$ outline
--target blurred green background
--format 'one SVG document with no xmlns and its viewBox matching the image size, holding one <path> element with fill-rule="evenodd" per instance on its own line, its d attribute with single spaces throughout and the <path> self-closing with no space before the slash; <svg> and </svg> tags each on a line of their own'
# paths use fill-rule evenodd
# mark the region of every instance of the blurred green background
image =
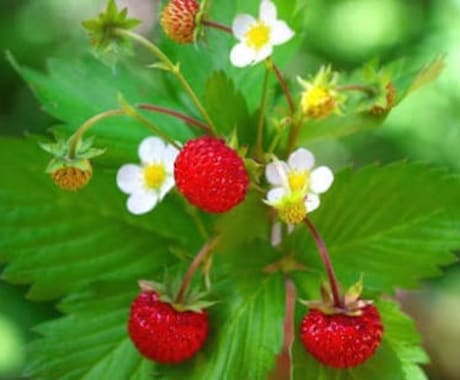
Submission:
<svg viewBox="0 0 460 380">
<path fill-rule="evenodd" d="M 460 51 L 460 0 L 308 0 L 305 25 L 306 39 L 301 51 L 286 69 L 290 73 L 309 73 L 321 63 L 331 62 L 336 70 L 350 70 L 372 59 L 378 58 L 383 63 L 402 58 L 421 64 L 431 60 L 438 54 L 446 54 L 446 68 L 438 80 L 408 98 L 392 112 L 382 128 L 376 131 L 345 138 L 338 142 L 323 144 L 322 150 L 334 149 L 342 161 L 356 165 L 405 159 L 427 161 L 439 166 L 447 167 L 454 173 L 460 172 Z M 88 43 L 79 22 L 96 13 L 104 5 L 104 0 L 0 0 L 0 51 L 10 50 L 20 63 L 45 70 L 47 57 L 61 57 L 71 60 L 88 53 Z M 425 283 L 420 291 L 400 294 L 403 307 L 416 319 L 433 362 L 426 370 L 432 380 L 460 380 L 460 362 L 457 355 L 460 342 L 460 269 L 457 265 L 448 269 L 445 277 Z M 52 305 L 32 303 L 25 299 L 26 289 L 11 286 L 0 281 L 0 379 L 20 378 L 21 367 L 27 359 L 24 346 L 34 335 L 31 328 L 39 322 L 53 317 L 56 313 Z M 45 131 L 54 121 L 43 113 L 27 86 L 12 69 L 3 57 L 0 61 L 0 135 L 21 135 Z M 154 30 L 158 2 L 154 0 L 126 0 L 120 3 L 128 5 L 133 16 L 141 15 L 145 21 L 143 32 Z"/>
</svg>

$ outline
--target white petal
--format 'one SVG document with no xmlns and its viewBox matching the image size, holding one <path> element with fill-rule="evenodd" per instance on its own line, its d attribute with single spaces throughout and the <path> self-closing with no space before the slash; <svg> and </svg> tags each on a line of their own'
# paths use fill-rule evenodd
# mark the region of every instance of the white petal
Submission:
<svg viewBox="0 0 460 380">
<path fill-rule="evenodd" d="M 262 0 L 260 5 L 259 12 L 259 19 L 264 22 L 267 23 L 271 23 L 275 21 L 277 17 L 277 11 L 276 7 L 272 1 L 268 0 Z"/>
<path fill-rule="evenodd" d="M 271 43 L 274 45 L 279 45 L 284 43 L 290 40 L 294 35 L 294 31 L 291 29 L 289 27 L 284 21 L 275 21 L 271 26 Z"/>
<path fill-rule="evenodd" d="M 178 149 L 172 145 L 168 145 L 165 150 L 163 154 L 163 160 L 164 166 L 166 170 L 168 173 L 172 173 L 174 170 L 174 163 L 179 153 Z"/>
<path fill-rule="evenodd" d="M 273 185 L 284 185 L 287 180 L 288 167 L 286 163 L 282 161 L 275 161 L 268 164 L 265 169 L 265 175 L 268 182 Z"/>
<path fill-rule="evenodd" d="M 249 29 L 251 25 L 256 23 L 256 22 L 255 18 L 250 15 L 246 14 L 240 14 L 242 15 L 237 15 L 234 19 L 232 25 L 232 31 L 235 37 L 240 41 L 244 39 L 245 35 Z"/>
<path fill-rule="evenodd" d="M 286 194 L 286 190 L 283 188 L 274 188 L 267 193 L 267 199 L 268 203 L 273 205 L 283 198 Z"/>
<path fill-rule="evenodd" d="M 156 137 L 148 137 L 143 140 L 139 146 L 138 150 L 138 154 L 140 159 L 142 163 L 146 164 L 154 162 L 158 162 L 162 161 L 162 159 L 165 149 L 166 149 L 165 144 L 160 138 Z"/>
<path fill-rule="evenodd" d="M 129 164 L 124 165 L 118 170 L 116 180 L 117 186 L 125 193 L 130 194 L 139 190 L 142 189 L 142 169 L 137 165 Z"/>
<path fill-rule="evenodd" d="M 131 194 L 127 201 L 127 205 L 128 211 L 133 214 L 138 215 L 143 214 L 153 209 L 157 203 L 158 199 L 157 195 L 153 192 L 140 191 L 135 193 Z"/>
<path fill-rule="evenodd" d="M 320 194 L 326 192 L 330 187 L 333 181 L 334 177 L 331 169 L 325 166 L 320 167 L 316 168 L 311 172 L 310 181 L 310 187 L 311 191 Z"/>
<path fill-rule="evenodd" d="M 282 240 L 282 226 L 280 222 L 277 222 L 273 224 L 271 231 L 271 242 L 272 246 L 276 246 L 280 244 Z"/>
<path fill-rule="evenodd" d="M 293 224 L 288 224 L 287 226 L 287 230 L 288 234 L 292 234 L 295 228 L 295 225 Z"/>
<path fill-rule="evenodd" d="M 290 155 L 288 160 L 289 168 L 300 171 L 309 170 L 313 167 L 314 163 L 314 157 L 312 153 L 308 150 L 304 148 L 299 148 Z"/>
<path fill-rule="evenodd" d="M 172 176 L 168 176 L 165 180 L 163 184 L 160 189 L 159 194 L 159 200 L 162 200 L 167 193 L 174 187 L 175 183 L 175 181 L 173 177 Z"/>
<path fill-rule="evenodd" d="M 264 60 L 270 56 L 272 55 L 273 49 L 272 45 L 271 44 L 267 44 L 259 50 L 256 51 L 255 57 L 253 62 L 251 63 L 254 65 Z"/>
<path fill-rule="evenodd" d="M 305 201 L 305 205 L 307 209 L 308 214 L 309 213 L 315 210 L 319 207 L 320 203 L 320 200 L 317 194 L 309 193 Z"/>
<path fill-rule="evenodd" d="M 237 67 L 243 67 L 248 65 L 252 63 L 255 58 L 256 54 L 255 50 L 250 48 L 243 43 L 239 43 L 231 49 L 230 58 L 232 64 Z"/>
</svg>

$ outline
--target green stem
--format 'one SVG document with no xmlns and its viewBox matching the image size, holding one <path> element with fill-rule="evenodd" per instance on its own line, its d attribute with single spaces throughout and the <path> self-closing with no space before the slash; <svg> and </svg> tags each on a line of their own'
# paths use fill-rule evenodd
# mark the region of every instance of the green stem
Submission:
<svg viewBox="0 0 460 380">
<path fill-rule="evenodd" d="M 115 31 L 118 35 L 127 37 L 137 42 L 143 46 L 161 61 L 170 72 L 174 74 L 196 107 L 212 130 L 213 134 L 216 134 L 216 129 L 209 115 L 203 106 L 195 93 L 181 72 L 179 66 L 174 64 L 156 45 L 144 37 L 136 33 L 122 29 L 115 29 Z"/>
<path fill-rule="evenodd" d="M 296 145 L 300 130 L 304 121 L 304 120 L 303 116 L 294 116 L 292 120 L 292 125 L 289 134 L 287 147 L 286 156 L 290 156 L 289 155 L 292 151 Z"/>
<path fill-rule="evenodd" d="M 111 110 L 100 113 L 94 116 L 89 119 L 82 125 L 80 127 L 70 138 L 69 143 L 70 146 L 69 151 L 69 158 L 73 159 L 75 157 L 78 144 L 85 132 L 98 122 L 110 117 L 122 115 L 126 114 L 125 110 L 118 109 L 114 109 L 116 110 Z"/>
<path fill-rule="evenodd" d="M 209 134 L 211 134 L 210 127 L 206 124 L 202 122 L 177 111 L 173 110 L 160 106 L 148 104 L 139 104 L 135 106 L 140 109 L 161 113 L 169 115 L 181 120 L 185 122 L 190 125 L 194 126 L 203 130 Z"/>
<path fill-rule="evenodd" d="M 328 276 L 329 282 L 331 289 L 335 308 L 336 307 L 341 308 L 345 307 L 343 301 L 340 295 L 339 284 L 333 268 L 332 263 L 329 256 L 327 248 L 318 231 L 310 219 L 307 217 L 305 220 L 305 224 L 306 224 L 315 242 L 320 253 L 321 258 L 325 266 Z"/>
<path fill-rule="evenodd" d="M 184 300 L 185 295 L 187 291 L 194 274 L 204 260 L 205 260 L 215 247 L 217 245 L 219 237 L 214 237 L 214 238 L 205 243 L 192 262 L 189 267 L 184 277 L 175 301 L 176 304 L 182 304 Z"/>
<path fill-rule="evenodd" d="M 363 92 L 370 96 L 375 96 L 376 94 L 376 90 L 371 87 L 363 85 L 357 84 L 348 84 L 350 85 L 345 85 L 336 87 L 337 92 L 338 91 L 358 91 Z"/>
<path fill-rule="evenodd" d="M 257 126 L 256 147 L 256 156 L 259 160 L 263 161 L 263 134 L 264 130 L 265 112 L 266 107 L 268 99 L 268 83 L 269 75 L 270 71 L 267 69 L 265 73 L 262 96 L 261 101 L 259 112 L 259 117 Z"/>
</svg>

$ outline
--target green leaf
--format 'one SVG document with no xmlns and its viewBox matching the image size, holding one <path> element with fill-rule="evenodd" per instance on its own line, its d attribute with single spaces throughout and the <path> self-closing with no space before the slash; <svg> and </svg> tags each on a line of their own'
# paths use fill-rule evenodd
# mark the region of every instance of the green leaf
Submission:
<svg viewBox="0 0 460 380">
<path fill-rule="evenodd" d="M 279 276 L 265 276 L 257 272 L 249 276 L 236 273 L 219 286 L 223 302 L 211 309 L 212 331 L 212 336 L 201 357 L 177 367 L 165 367 L 157 369 L 165 378 L 172 380 L 186 378 L 190 380 L 215 379 L 229 380 L 240 379 L 265 380 L 268 373 L 275 363 L 275 355 L 280 351 L 282 340 L 282 326 L 284 309 L 283 282 Z M 256 251 L 252 254 L 264 254 Z"/>
<path fill-rule="evenodd" d="M 406 316 L 399 311 L 397 305 L 389 301 L 381 301 L 376 303 L 381 315 L 384 327 L 384 333 L 382 343 L 373 356 L 365 363 L 357 367 L 345 370 L 327 367 L 321 364 L 307 353 L 301 343 L 297 340 L 294 346 L 294 380 L 309 378 L 321 380 L 354 380 L 361 379 L 384 380 L 425 380 L 426 378 L 418 365 L 426 363 L 427 356 L 419 346 L 420 340 L 413 322 Z M 299 325 L 306 309 L 297 311 Z"/>
<path fill-rule="evenodd" d="M 59 319 L 39 325 L 35 330 L 45 337 L 35 341 L 28 347 L 32 360 L 28 363 L 25 374 L 36 379 L 85 380 L 108 379 L 146 380 L 152 378 L 153 369 L 152 363 L 144 359 L 139 355 L 128 337 L 126 327 L 130 304 L 138 291 L 135 282 L 117 282 L 96 285 L 92 289 L 66 297 L 64 301 L 59 305 L 59 309 L 67 315 Z"/>
<path fill-rule="evenodd" d="M 405 74 L 405 71 L 401 70 L 404 74 L 397 78 L 395 81 L 397 88 L 398 101 L 400 101 L 406 96 L 424 86 L 432 82 L 437 79 L 442 72 L 445 66 L 445 59 L 443 55 L 439 55 L 430 62 L 424 65 L 420 68 L 410 74 Z"/>
<path fill-rule="evenodd" d="M 240 137 L 247 136 L 247 131 L 254 132 L 252 125 L 249 125 L 250 118 L 245 100 L 241 94 L 236 90 L 232 80 L 225 75 L 223 71 L 216 71 L 207 79 L 204 98 L 204 104 L 217 128 L 223 135 L 228 135 L 236 128 L 239 132 Z"/>
<path fill-rule="evenodd" d="M 164 94 L 168 91 L 159 85 L 151 71 L 144 72 L 120 66 L 116 71 L 112 71 L 90 56 L 80 61 L 67 62 L 59 60 L 50 60 L 48 66 L 48 75 L 43 73 L 21 66 L 9 55 L 9 60 L 18 72 L 29 84 L 38 99 L 43 105 L 44 110 L 57 119 L 65 123 L 61 128 L 67 137 L 92 116 L 105 111 L 119 108 L 117 99 L 120 92 L 133 103 L 141 103 L 146 101 L 170 108 L 177 108 L 176 104 L 171 102 Z M 112 168 L 117 167 L 128 160 L 136 159 L 137 147 L 142 138 L 152 134 L 142 124 L 126 116 L 122 116 L 105 120 L 97 124 L 88 132 L 88 136 L 97 134 L 96 145 L 107 148 L 107 153 L 97 161 Z M 174 140 L 183 141 L 195 135 L 185 124 L 173 118 L 157 114 L 145 113 L 145 117 L 151 120 Z"/>
<path fill-rule="evenodd" d="M 317 120 L 312 120 L 302 126 L 299 136 L 298 145 L 304 145 L 309 143 L 312 141 L 333 139 L 346 136 L 355 133 L 363 131 L 375 129 L 381 125 L 385 119 L 386 115 L 378 116 L 370 113 L 366 111 L 367 112 L 351 113 L 341 116 L 332 116 L 325 119 Z"/>
<path fill-rule="evenodd" d="M 222 236 L 220 244 L 228 248 L 241 246 L 244 243 L 249 243 L 258 238 L 264 238 L 269 230 L 268 219 L 269 208 L 261 201 L 259 192 L 249 192 L 244 202 L 229 212 L 225 214 L 217 221 L 216 226 L 217 233 Z"/>
<path fill-rule="evenodd" d="M 115 181 L 115 172 L 95 169 L 93 178 L 88 186 L 80 192 L 70 193 L 58 189 L 44 172 L 47 155 L 36 145 L 25 140 L 1 139 L 0 144 L 0 159 L 8 164 L 2 166 L 1 176 L 8 179 L 0 190 L 0 210 L 2 217 L 0 232 L 0 262 L 11 261 L 3 273 L 3 277 L 13 283 L 33 283 L 28 295 L 35 299 L 48 299 L 60 296 L 74 288 L 93 281 L 126 278 L 136 279 L 144 276 L 157 268 L 161 268 L 173 259 L 168 248 L 179 248 L 189 253 L 194 251 L 201 243 L 198 232 L 191 217 L 183 211 L 183 203 L 171 194 L 149 214 L 136 217 L 129 214 L 125 209 L 126 196 L 117 189 Z"/>
<path fill-rule="evenodd" d="M 348 169 L 338 173 L 331 189 L 321 197 L 322 206 L 310 216 L 321 233 L 328 248 L 339 279 L 345 287 L 355 282 L 361 272 L 365 277 L 365 291 L 392 292 L 395 287 L 410 288 L 417 286 L 421 279 L 435 276 L 441 273 L 439 267 L 456 261 L 452 251 L 460 246 L 460 225 L 458 195 L 460 191 L 460 182 L 459 178 L 421 164 L 397 163 L 389 166 L 372 166 L 356 171 Z M 305 226 L 299 226 L 294 234 L 289 238 L 288 245 L 310 269 L 325 273 L 316 248 Z"/>
</svg>

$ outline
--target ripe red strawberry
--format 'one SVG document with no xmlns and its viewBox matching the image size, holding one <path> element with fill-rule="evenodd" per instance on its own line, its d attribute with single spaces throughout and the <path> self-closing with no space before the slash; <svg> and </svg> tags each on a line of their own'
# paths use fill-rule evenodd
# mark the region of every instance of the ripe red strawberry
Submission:
<svg viewBox="0 0 460 380">
<path fill-rule="evenodd" d="M 176 184 L 179 190 L 191 203 L 208 212 L 221 213 L 229 210 L 244 200 L 249 184 L 249 178 L 242 160 L 235 151 L 226 145 L 222 139 L 206 136 L 191 140 L 186 143 L 176 159 L 174 173 Z"/>
<path fill-rule="evenodd" d="M 170 0 L 165 7 L 162 13 L 161 22 L 162 27 L 166 35 L 176 42 L 185 44 L 186 43 L 190 43 L 194 41 L 194 32 L 196 25 L 195 18 L 199 11 L 199 3 L 194 0 Z"/>
<path fill-rule="evenodd" d="M 345 368 L 354 367 L 364 362 L 372 356 L 377 348 L 380 344 L 383 332 L 383 327 L 379 313 L 376 307 L 372 305 L 368 305 L 361 309 L 361 314 L 356 316 L 341 314 L 328 314 L 316 309 L 311 309 L 303 319 L 301 327 L 301 339 L 304 346 L 307 351 L 318 360 L 325 365 L 338 368 Z"/>
<path fill-rule="evenodd" d="M 162 363 L 178 363 L 186 360 L 193 356 L 203 345 L 208 334 L 208 314 L 204 309 L 200 312 L 189 311 L 178 311 L 170 304 L 160 300 L 157 293 L 153 291 L 144 291 L 132 302 L 128 329 L 131 339 L 141 354 L 150 359 Z"/>
</svg>

